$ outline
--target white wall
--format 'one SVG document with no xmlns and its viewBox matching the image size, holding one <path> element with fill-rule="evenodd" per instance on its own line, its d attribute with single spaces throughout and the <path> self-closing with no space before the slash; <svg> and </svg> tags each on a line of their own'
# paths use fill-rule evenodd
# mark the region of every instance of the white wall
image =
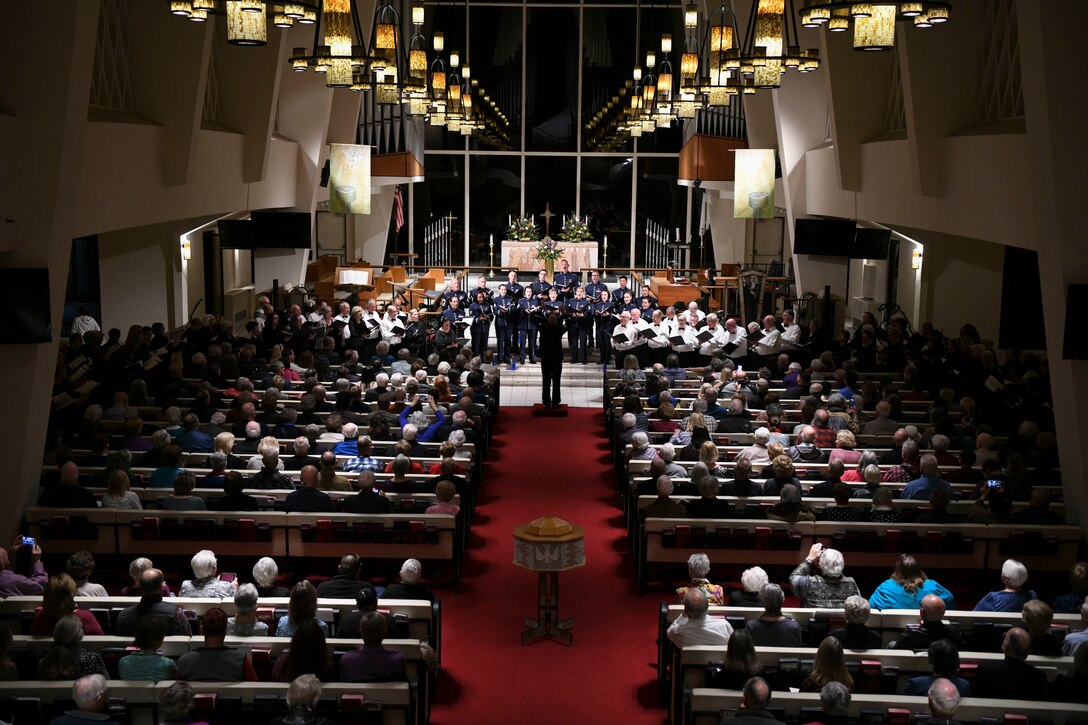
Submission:
<svg viewBox="0 0 1088 725">
<path fill-rule="evenodd" d="M 278 279 L 281 287 L 296 286 L 305 280 L 305 270 L 309 254 L 309 249 L 259 249 L 253 251 L 254 259 L 255 285 L 258 290 L 271 289 L 273 280 Z"/>
<path fill-rule="evenodd" d="M 169 259 L 168 238 L 163 229 L 145 227 L 138 229 L 99 234 L 99 250 L 102 315 L 101 325 L 105 328 L 117 327 L 124 332 L 132 325 L 147 325 L 156 321 L 171 324 L 169 297 L 163 293 L 173 287 L 173 260 Z"/>
</svg>

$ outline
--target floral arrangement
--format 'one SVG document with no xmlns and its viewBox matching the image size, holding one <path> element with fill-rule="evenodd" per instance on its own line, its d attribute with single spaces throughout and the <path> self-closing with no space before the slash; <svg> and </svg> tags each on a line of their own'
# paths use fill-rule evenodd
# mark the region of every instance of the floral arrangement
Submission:
<svg viewBox="0 0 1088 725">
<path fill-rule="evenodd" d="M 535 241 L 539 239 L 537 228 L 532 217 L 528 215 L 511 218 L 507 231 L 507 238 L 513 240 L 526 240 Z"/>
<path fill-rule="evenodd" d="M 556 260 L 563 256 L 563 253 L 558 242 L 548 237 L 539 241 L 535 250 L 535 258 L 541 260 Z"/>
<path fill-rule="evenodd" d="M 588 224 L 588 218 L 583 220 L 578 218 L 572 213 L 571 215 L 564 217 L 564 222 L 560 232 L 560 240 L 576 242 L 591 241 L 592 237 Z"/>
</svg>

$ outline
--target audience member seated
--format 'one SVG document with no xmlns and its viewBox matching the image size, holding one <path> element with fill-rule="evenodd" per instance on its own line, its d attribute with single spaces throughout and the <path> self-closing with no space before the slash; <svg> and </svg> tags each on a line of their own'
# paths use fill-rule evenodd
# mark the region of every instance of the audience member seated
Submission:
<svg viewBox="0 0 1088 725">
<path fill-rule="evenodd" d="M 952 719 L 960 703 L 961 695 L 955 683 L 945 678 L 938 678 L 930 686 L 927 692 L 928 704 L 930 716 L 926 722 L 930 725 L 961 725 L 958 721 Z"/>
<path fill-rule="evenodd" d="M 1012 516 L 1014 523 L 1025 525 L 1052 526 L 1064 523 L 1063 517 L 1050 509 L 1052 495 L 1049 490 L 1044 488 L 1036 488 L 1031 491 L 1029 507 Z"/>
<path fill-rule="evenodd" d="M 979 488 L 976 500 L 965 516 L 965 521 L 968 523 L 985 525 L 1011 523 L 1013 499 L 1006 491 L 1007 482 L 995 479 L 987 479 Z M 992 480 L 996 484 L 993 486 L 989 485 Z"/>
<path fill-rule="evenodd" d="M 458 491 L 452 481 L 444 480 L 437 483 L 435 491 L 437 502 L 429 506 L 424 513 L 429 514 L 447 514 L 457 516 L 461 507 L 451 502 Z"/>
<path fill-rule="evenodd" d="M 101 725 L 119 725 L 116 720 L 111 719 L 105 712 L 109 701 L 109 688 L 107 678 L 103 673 L 93 673 L 79 678 L 72 685 L 72 699 L 76 706 L 76 710 L 68 710 L 59 716 L 50 721 L 50 725 L 87 725 L 92 722 Z"/>
<path fill-rule="evenodd" d="M 406 660 L 404 654 L 398 651 L 385 649 L 382 644 L 388 633 L 388 622 L 380 612 L 373 611 L 362 614 L 357 632 L 364 644 L 359 648 L 343 655 L 340 662 L 340 679 L 344 682 L 393 682 L 407 680 Z"/>
<path fill-rule="evenodd" d="M 130 479 L 129 474 L 122 470 L 114 470 L 108 475 L 106 491 L 102 499 L 102 507 L 132 510 L 140 510 L 144 507 L 138 495 L 130 490 Z"/>
<path fill-rule="evenodd" d="M 79 469 L 76 463 L 69 461 L 61 466 L 58 477 L 55 481 L 45 486 L 40 498 L 41 505 L 46 507 L 61 508 L 97 508 L 98 504 L 93 492 L 79 485 Z"/>
<path fill-rule="evenodd" d="M 320 455 L 319 488 L 323 491 L 351 491 L 352 487 L 348 479 L 338 474 L 338 462 L 335 454 L 331 451 L 325 451 Z"/>
<path fill-rule="evenodd" d="M 60 573 L 50 578 L 45 587 L 42 602 L 42 609 L 37 613 L 30 629 L 30 634 L 40 636 L 51 634 L 57 622 L 64 617 L 73 616 L 80 621 L 85 634 L 102 636 L 103 632 L 96 618 L 90 611 L 78 609 L 74 601 L 76 586 L 72 578 L 66 573 Z"/>
<path fill-rule="evenodd" d="M 227 616 L 224 610 L 218 607 L 214 607 L 205 611 L 201 621 L 201 632 L 204 637 L 204 646 L 191 650 L 180 657 L 177 664 L 179 677 L 191 681 L 212 681 L 217 682 L 256 681 L 257 677 L 249 657 L 243 649 L 228 647 L 224 644 L 227 626 Z"/>
<path fill-rule="evenodd" d="M 754 607 L 761 606 L 760 593 L 763 587 L 769 580 L 767 573 L 760 567 L 756 566 L 745 570 L 742 574 L 740 579 L 742 587 L 739 591 L 731 592 L 728 603 L 729 606 L 744 607 Z"/>
<path fill-rule="evenodd" d="M 745 628 L 751 635 L 753 641 L 756 646 L 802 647 L 802 632 L 799 624 L 794 620 L 783 615 L 781 610 L 784 602 L 784 593 L 780 586 L 774 583 L 767 583 L 760 591 L 760 601 L 765 610 L 759 617 L 746 621 Z"/>
<path fill-rule="evenodd" d="M 313 675 L 324 681 L 330 680 L 332 671 L 332 663 L 326 644 L 325 628 L 321 627 L 317 620 L 309 619 L 299 623 L 291 636 L 290 646 L 277 660 L 273 668 L 272 679 L 279 682 L 289 682 L 300 675 Z"/>
<path fill-rule="evenodd" d="M 991 592 L 984 596 L 975 607 L 973 611 L 1010 612 L 1020 612 L 1026 602 L 1036 598 L 1035 591 L 1022 588 L 1028 577 L 1028 570 L 1020 561 L 1009 559 L 1003 563 L 1001 571 L 1001 580 L 1005 589 Z"/>
<path fill-rule="evenodd" d="M 719 725 L 766 725 L 776 722 L 776 716 L 767 710 L 771 701 L 771 689 L 767 682 L 761 677 L 752 677 L 744 685 L 740 707 L 733 717 L 723 717 Z"/>
<path fill-rule="evenodd" d="M 312 675 L 304 675 L 293 680 L 288 688 L 286 697 L 289 714 L 272 720 L 269 725 L 337 725 L 334 721 L 316 714 L 316 710 L 321 699 L 322 683 L 318 678 Z"/>
<path fill-rule="evenodd" d="M 321 464 L 317 457 L 309 455 L 311 447 L 309 440 L 304 436 L 299 436 L 294 439 L 292 446 L 293 455 L 283 460 L 284 469 L 288 471 L 300 471 L 306 466 L 317 466 Z"/>
<path fill-rule="evenodd" d="M 826 608 L 841 609 L 849 596 L 861 594 L 853 577 L 843 577 L 844 561 L 842 554 L 834 549 L 825 549 L 822 544 L 818 543 L 812 546 L 805 560 L 800 563 L 789 576 L 792 591 L 800 598 L 802 607 Z M 817 562 L 821 574 L 814 574 Z"/>
<path fill-rule="evenodd" d="M 358 492 L 353 496 L 345 498 L 342 502 L 342 509 L 344 513 L 364 514 L 381 514 L 394 512 L 393 504 L 385 493 L 375 485 L 375 475 L 373 471 L 366 470 L 359 473 L 358 478 Z"/>
<path fill-rule="evenodd" d="M 216 598 L 221 599 L 232 598 L 238 586 L 238 582 L 236 577 L 230 581 L 223 581 L 218 578 L 217 560 L 215 554 L 210 550 L 205 549 L 198 552 L 191 558 L 191 568 L 193 572 L 193 579 L 183 581 L 178 596 L 192 598 Z"/>
<path fill-rule="evenodd" d="M 1013 627 L 1005 634 L 1002 648 L 1005 658 L 1001 661 L 980 663 L 971 682 L 971 693 L 972 697 L 1031 700 L 1044 699 L 1046 694 L 1046 677 L 1043 672 L 1025 661 L 1031 650 L 1031 637 L 1023 628 Z"/>
<path fill-rule="evenodd" d="M 808 494 L 814 498 L 825 498 L 832 497 L 836 486 L 842 482 L 842 475 L 844 475 L 844 464 L 841 459 L 837 459 L 828 463 L 826 478 L 810 487 Z"/>
<path fill-rule="evenodd" d="M 337 629 L 337 637 L 348 637 L 353 638 L 357 636 L 362 618 L 367 612 L 377 612 L 378 595 L 374 586 L 368 582 L 360 581 L 357 586 L 357 591 L 354 597 L 356 604 L 356 608 L 342 617 Z M 392 615 L 387 612 L 380 612 L 386 618 L 388 627 L 387 631 L 391 631 L 394 621 Z"/>
<path fill-rule="evenodd" d="M 918 511 L 917 523 L 928 524 L 951 524 L 958 523 L 962 520 L 961 516 L 950 513 L 948 509 L 951 499 L 950 494 L 943 490 L 936 490 L 929 499 L 930 508 Z"/>
<path fill-rule="evenodd" d="M 108 678 L 106 666 L 100 654 L 82 647 L 83 627 L 79 619 L 73 616 L 65 616 L 58 621 L 53 631 L 53 645 L 44 655 L 38 665 L 38 679 L 47 680 L 71 680 L 93 674 L 99 674 Z"/>
<path fill-rule="evenodd" d="M 959 652 L 955 645 L 947 639 L 938 639 L 931 644 L 928 649 L 928 660 L 931 671 L 930 675 L 911 678 L 904 687 L 902 694 L 920 696 L 927 692 L 931 686 L 937 679 L 944 678 L 953 684 L 958 691 L 960 696 L 965 697 L 970 695 L 970 686 L 968 681 L 959 675 L 960 663 Z"/>
<path fill-rule="evenodd" d="M 227 636 L 268 636 L 268 624 L 257 620 L 258 590 L 253 584 L 246 583 L 239 586 L 234 596 L 234 601 L 236 613 L 234 617 L 228 618 Z"/>
<path fill-rule="evenodd" d="M 893 493 L 891 489 L 884 486 L 881 486 L 872 492 L 872 505 L 866 516 L 866 520 L 871 522 L 888 523 L 896 523 L 900 521 L 900 514 L 893 504 Z"/>
<path fill-rule="evenodd" d="M 173 659 L 163 656 L 160 652 L 166 633 L 166 620 L 156 617 L 145 617 L 139 621 L 135 638 L 133 643 L 136 649 L 125 656 L 118 662 L 119 677 L 123 680 L 141 680 L 158 681 L 175 679 L 177 675 L 177 666 Z"/>
<path fill-rule="evenodd" d="M 657 498 L 647 506 L 640 507 L 639 514 L 641 518 L 683 518 L 687 516 L 686 510 L 682 504 L 670 498 L 674 490 L 674 486 L 670 477 L 666 475 L 660 475 L 656 481 Z"/>
<path fill-rule="evenodd" d="M 435 596 L 430 588 L 420 583 L 421 571 L 421 564 L 417 559 L 409 558 L 402 564 L 399 581 L 386 588 L 383 598 L 390 599 L 417 600 L 435 601 Z"/>
<path fill-rule="evenodd" d="M 819 722 L 823 725 L 848 725 L 852 722 L 849 717 L 849 710 L 852 698 L 849 688 L 841 682 L 831 680 L 820 689 L 820 697 L 822 716 Z"/>
<path fill-rule="evenodd" d="M 1048 689 L 1047 699 L 1059 702 L 1069 702 L 1083 704 L 1088 704 L 1088 648 L 1078 647 L 1074 655 L 1073 668 L 1066 674 L 1058 674 Z"/>
<path fill-rule="evenodd" d="M 1045 602 L 1037 599 L 1026 602 L 1023 606 L 1022 613 L 1023 623 L 1031 638 L 1031 655 L 1046 656 L 1054 657 L 1061 656 L 1062 642 L 1057 636 L 1049 631 L 1053 621 L 1053 611 Z"/>
<path fill-rule="evenodd" d="M 708 475 L 701 478 L 697 483 L 697 488 L 701 498 L 686 501 L 686 511 L 688 516 L 692 518 L 729 518 L 732 514 L 732 505 L 727 501 L 717 499 L 719 492 L 719 483 L 717 478 Z"/>
<path fill-rule="evenodd" d="M 288 609 L 288 614 L 279 618 L 275 633 L 276 637 L 291 637 L 301 623 L 309 621 L 316 621 L 322 632 L 327 632 L 327 625 L 316 618 L 318 606 L 318 592 L 308 580 L 302 580 L 296 584 L 291 594 Z"/>
<path fill-rule="evenodd" d="M 841 429 L 836 432 L 835 441 L 836 447 L 829 452 L 828 456 L 828 460 L 842 460 L 845 465 L 849 466 L 857 464 L 862 454 L 861 451 L 856 451 L 856 438 L 851 430 Z"/>
<path fill-rule="evenodd" d="M 239 471 L 229 471 L 225 476 L 223 484 L 225 495 L 216 502 L 216 511 L 246 511 L 251 512 L 259 510 L 259 505 L 257 499 L 250 495 L 242 493 L 247 483 Z"/>
<path fill-rule="evenodd" d="M 86 550 L 76 552 L 69 557 L 66 564 L 66 572 L 73 580 L 76 586 L 75 596 L 105 597 L 109 594 L 102 585 L 90 582 L 89 580 L 95 566 L 95 562 L 92 554 Z"/>
<path fill-rule="evenodd" d="M 870 606 L 876 610 L 893 609 L 912 609 L 919 606 L 923 598 L 929 595 L 935 595 L 941 598 L 947 609 L 955 609 L 954 597 L 950 592 L 934 580 L 928 578 L 913 555 L 909 554 L 900 554 L 890 578 L 879 585 L 869 599 Z"/>
<path fill-rule="evenodd" d="M 719 675 L 714 685 L 726 689 L 741 690 L 749 679 L 762 673 L 763 668 L 758 658 L 755 647 L 750 634 L 746 629 L 737 629 L 730 634 L 725 655 Z"/>
<path fill-rule="evenodd" d="M 952 491 L 950 484 L 940 477 L 937 458 L 931 454 L 926 454 L 921 457 L 920 467 L 921 471 L 920 477 L 907 483 L 900 495 L 901 499 L 922 500 L 928 501 L 935 491 L 942 490 L 951 495 Z"/>
<path fill-rule="evenodd" d="M 119 613 L 115 628 L 115 634 L 126 636 L 134 636 L 142 619 L 150 617 L 165 619 L 167 635 L 191 635 L 190 623 L 181 608 L 163 601 L 164 582 L 162 573 L 159 569 L 149 568 L 139 573 L 140 602 L 124 609 Z M 133 567 L 137 566 L 135 561 Z"/>
<path fill-rule="evenodd" d="M 287 495 L 285 501 L 285 508 L 286 512 L 317 513 L 334 512 L 336 508 L 331 498 L 318 488 L 318 470 L 313 466 L 307 465 L 300 471 L 300 478 L 301 486 Z"/>
<path fill-rule="evenodd" d="M 920 623 L 917 627 L 911 626 L 906 627 L 897 640 L 890 645 L 897 649 L 910 649 L 916 651 L 925 650 L 934 642 L 940 639 L 947 639 L 955 645 L 959 644 L 961 637 L 958 625 L 954 624 L 946 624 L 943 620 L 946 609 L 944 601 L 935 594 L 929 594 L 922 598 L 920 605 Z"/>
<path fill-rule="evenodd" d="M 1062 656 L 1073 656 L 1079 649 L 1081 644 L 1088 641 L 1088 598 L 1081 602 L 1080 611 L 1080 622 L 1083 629 L 1068 633 L 1062 641 L 1062 648 L 1061 652 Z"/>
<path fill-rule="evenodd" d="M 253 580 L 259 597 L 287 597 L 291 594 L 288 589 L 276 585 L 279 574 L 278 566 L 274 559 L 266 556 L 259 559 L 254 565 L 252 571 Z"/>
<path fill-rule="evenodd" d="M 844 648 L 854 650 L 877 649 L 881 647 L 882 640 L 880 632 L 870 629 L 867 624 L 871 611 L 869 603 L 862 596 L 854 595 L 845 599 L 844 608 L 846 626 L 829 631 L 829 635 L 839 640 Z"/>
<path fill-rule="evenodd" d="M 690 580 L 687 584 L 676 589 L 676 599 L 678 604 L 683 603 L 687 592 L 694 589 L 702 591 L 707 600 L 709 605 L 719 606 L 725 604 L 723 587 L 710 583 L 707 578 L 710 570 L 711 563 L 708 556 L 704 553 L 691 554 L 688 560 L 688 572 Z"/>
<path fill-rule="evenodd" d="M 833 636 L 827 636 L 820 644 L 817 650 L 812 670 L 802 683 L 800 688 L 800 692 L 819 692 L 828 682 L 838 682 L 842 684 L 849 690 L 853 688 L 853 679 L 847 670 L 844 650 L 841 642 Z"/>
<path fill-rule="evenodd" d="M 174 723 L 192 723 L 192 725 L 204 725 L 199 722 L 194 722 L 190 717 L 194 704 L 195 697 L 191 687 L 187 682 L 182 681 L 173 683 L 159 695 L 158 700 L 160 719 L 164 725 Z"/>
<path fill-rule="evenodd" d="M 682 648 L 686 646 L 703 645 L 725 646 L 734 628 L 723 618 L 707 616 L 709 605 L 706 594 L 701 589 L 693 588 L 686 592 L 683 599 L 684 611 L 668 628 L 667 635 L 676 646 Z"/>
<path fill-rule="evenodd" d="M 317 588 L 317 595 L 321 598 L 348 599 L 355 599 L 361 585 L 374 586 L 369 583 L 361 580 L 362 559 L 358 554 L 350 553 L 344 555 L 339 562 L 337 574 L 330 579 L 320 583 Z M 378 588 L 379 597 L 383 590 Z"/>
<path fill-rule="evenodd" d="M 179 446 L 172 444 L 166 446 L 163 450 L 161 463 L 151 474 L 148 486 L 152 488 L 172 488 L 175 476 L 182 471 L 181 466 L 183 458 L 183 452 Z"/>
<path fill-rule="evenodd" d="M 1070 592 L 1057 597 L 1053 602 L 1052 607 L 1053 611 L 1058 614 L 1071 613 L 1076 613 L 1080 611 L 1085 599 L 1088 595 L 1088 562 L 1076 562 L 1070 573 Z"/>
<path fill-rule="evenodd" d="M 174 489 L 172 494 L 163 500 L 162 505 L 163 510 L 180 511 L 203 511 L 207 509 L 205 502 L 202 497 L 191 495 L 196 486 L 196 477 L 188 471 L 183 471 L 175 476 L 173 485 Z"/>
<path fill-rule="evenodd" d="M 154 568 L 152 561 L 145 557 L 138 557 L 131 562 L 128 571 L 129 575 L 132 579 L 132 585 L 121 588 L 121 596 L 142 596 L 140 578 L 142 573 Z M 167 597 L 174 595 L 164 581 L 161 587 L 162 596 Z"/>
<path fill-rule="evenodd" d="M 248 486 L 254 489 L 277 490 L 294 490 L 294 485 L 290 477 L 280 470 L 279 450 L 277 445 L 269 445 L 260 447 L 259 453 L 261 466 L 249 479 Z"/>
<path fill-rule="evenodd" d="M 833 488 L 834 504 L 825 506 L 820 519 L 827 521 L 852 522 L 863 521 L 866 513 L 860 508 L 852 506 L 849 503 L 853 496 L 853 489 L 848 484 L 840 482 Z"/>
<path fill-rule="evenodd" d="M 816 516 L 801 503 L 801 490 L 799 485 L 787 484 L 781 487 L 779 491 L 779 501 L 767 510 L 766 515 L 768 519 L 786 522 L 791 524 L 795 524 L 800 521 L 814 521 Z M 785 456 L 779 456 L 775 461 L 785 458 Z"/>
</svg>

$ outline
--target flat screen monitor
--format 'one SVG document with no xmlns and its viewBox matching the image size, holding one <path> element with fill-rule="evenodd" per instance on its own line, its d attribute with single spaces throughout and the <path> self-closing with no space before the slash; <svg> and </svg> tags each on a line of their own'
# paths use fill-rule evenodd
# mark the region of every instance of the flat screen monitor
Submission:
<svg viewBox="0 0 1088 725">
<path fill-rule="evenodd" d="M 0 326 L 0 344 L 19 344 L 52 342 L 49 274 L 47 269 L 0 269 L 0 304 L 8 312 L 4 324 Z"/>
<path fill-rule="evenodd" d="M 306 212 L 280 212 L 256 211 L 251 214 L 254 247 L 262 248 L 299 248 L 308 249 L 311 244 L 311 215 Z"/>
<path fill-rule="evenodd" d="M 825 256 L 836 256 L 849 257 L 855 238 L 856 226 L 854 220 L 826 219 L 813 219 L 799 218 L 795 222 L 794 253 Z"/>
<path fill-rule="evenodd" d="M 889 229 L 869 228 L 857 228 L 854 244 L 851 249 L 851 257 L 857 259 L 887 260 L 889 252 L 891 232 Z"/>
<path fill-rule="evenodd" d="M 226 249 L 253 249 L 254 241 L 251 222 L 247 220 L 219 220 L 218 225 L 220 247 Z"/>
</svg>

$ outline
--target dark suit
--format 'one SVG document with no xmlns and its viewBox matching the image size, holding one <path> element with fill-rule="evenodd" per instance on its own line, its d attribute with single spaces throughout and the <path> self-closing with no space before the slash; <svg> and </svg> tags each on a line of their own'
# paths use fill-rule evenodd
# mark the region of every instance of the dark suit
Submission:
<svg viewBox="0 0 1088 725">
<path fill-rule="evenodd" d="M 858 650 L 881 648 L 882 640 L 880 633 L 862 625 L 847 623 L 844 627 L 830 631 L 828 636 L 833 636 L 840 640 L 844 648 Z"/>
<path fill-rule="evenodd" d="M 341 682 L 378 682 L 403 681 L 407 680 L 405 655 L 396 650 L 387 650 L 380 646 L 374 647 L 365 644 L 362 648 L 345 653 L 340 660 Z"/>
<path fill-rule="evenodd" d="M 769 712 L 762 710 L 740 710 L 732 717 L 723 717 L 719 725 L 767 725 L 768 721 L 775 722 L 775 717 Z"/>
<path fill-rule="evenodd" d="M 368 489 L 364 489 L 354 496 L 343 500 L 343 513 L 372 514 L 393 513 L 392 503 L 387 497 Z"/>
<path fill-rule="evenodd" d="M 752 433 L 752 426 L 749 420 L 741 416 L 728 416 L 721 418 L 715 417 L 719 420 L 716 428 L 716 432 L 721 433 Z"/>
<path fill-rule="evenodd" d="M 307 512 L 314 513 L 335 512 L 335 506 L 331 498 L 325 493 L 315 488 L 303 487 L 289 493 L 285 500 L 285 511 L 290 512 Z"/>
<path fill-rule="evenodd" d="M 997 662 L 985 662 L 980 664 L 972 681 L 971 690 L 972 697 L 1030 700 L 1045 699 L 1047 684 L 1046 676 L 1042 671 L 1020 660 L 1007 659 Z"/>
<path fill-rule="evenodd" d="M 561 397 L 560 386 L 563 360 L 562 337 L 566 327 L 559 320 L 553 325 L 546 322 L 541 324 L 539 330 L 540 337 L 538 355 L 541 361 L 542 379 L 542 401 L 545 407 L 559 407 Z"/>
<path fill-rule="evenodd" d="M 97 508 L 97 502 L 93 492 L 78 485 L 57 482 L 46 487 L 41 496 L 41 505 L 47 507 L 80 508 Z"/>
<path fill-rule="evenodd" d="M 433 592 L 430 588 L 420 584 L 407 584 L 398 582 L 389 586 L 385 591 L 383 598 L 388 599 L 423 600 L 434 602 L 435 597 Z"/>
<path fill-rule="evenodd" d="M 960 630 L 957 625 L 946 625 L 942 622 L 926 622 L 917 627 L 907 627 L 894 644 L 896 649 L 908 649 L 916 651 L 927 650 L 932 643 L 940 639 L 947 639 L 958 646 L 961 638 Z"/>
</svg>

